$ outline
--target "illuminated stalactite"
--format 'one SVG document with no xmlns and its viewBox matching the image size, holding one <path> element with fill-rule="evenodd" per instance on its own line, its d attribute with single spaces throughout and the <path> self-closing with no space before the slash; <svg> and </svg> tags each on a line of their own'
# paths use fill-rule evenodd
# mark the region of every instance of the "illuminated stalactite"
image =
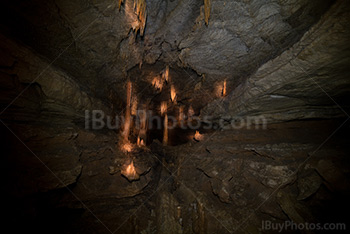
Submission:
<svg viewBox="0 0 350 234">
<path fill-rule="evenodd" d="M 152 80 L 152 86 L 158 91 L 162 91 L 163 85 L 163 80 L 158 76 L 156 77 Z"/>
<path fill-rule="evenodd" d="M 128 81 L 127 84 L 127 94 L 126 103 L 127 101 L 125 116 L 124 130 L 123 132 L 124 140 L 127 141 L 128 141 L 129 133 L 130 133 L 131 115 L 131 101 L 132 85 L 131 81 Z"/>
<path fill-rule="evenodd" d="M 146 9 L 146 0 L 134 0 L 134 9 L 136 14 L 137 14 L 139 20 L 139 24 L 137 29 L 136 27 L 136 33 L 139 29 L 140 31 L 140 35 L 143 36 L 146 23 L 147 14 Z"/>
<path fill-rule="evenodd" d="M 137 16 L 137 21 L 133 22 L 131 26 L 131 27 L 135 32 L 136 34 L 139 30 L 140 31 L 140 35 L 143 36 L 146 24 L 147 13 L 146 8 L 146 0 L 134 0 L 133 6 L 133 10 L 134 12 Z M 118 0 L 118 7 L 119 11 L 120 11 L 122 3 L 126 2 L 124 1 L 126 0 Z M 126 12 L 128 12 L 128 11 L 126 7 Z M 140 66 L 142 66 L 142 63 L 140 63 Z"/>
<path fill-rule="evenodd" d="M 174 85 L 171 85 L 171 101 L 175 103 L 176 103 L 176 91 Z"/>
<path fill-rule="evenodd" d="M 167 111 L 167 103 L 168 102 L 164 101 L 162 102 L 161 103 L 160 109 L 161 115 L 164 115 Z"/>
<path fill-rule="evenodd" d="M 224 81 L 222 91 L 222 96 L 225 97 L 226 95 L 226 85 L 227 81 L 225 79 Z"/>
<path fill-rule="evenodd" d="M 166 81 L 167 84 L 169 81 L 169 67 L 167 64 L 166 67 L 162 74 L 162 78 Z"/>
<path fill-rule="evenodd" d="M 168 116 L 166 112 L 164 119 L 164 125 L 163 140 L 163 144 L 166 145 L 168 144 Z"/>
<path fill-rule="evenodd" d="M 121 4 L 125 1 L 123 0 L 119 0 L 119 6 L 118 4 L 119 12 L 121 8 Z"/>
<path fill-rule="evenodd" d="M 210 14 L 211 6 L 211 0 L 204 0 L 204 8 L 205 22 L 207 26 L 209 23 Z"/>
<path fill-rule="evenodd" d="M 136 116 L 137 112 L 138 102 L 138 100 L 136 96 L 134 96 L 132 97 L 131 110 L 131 115 Z"/>
<path fill-rule="evenodd" d="M 147 106 L 142 110 L 144 111 L 139 111 L 139 116 L 138 114 L 139 122 L 139 127 L 138 140 L 137 145 L 142 146 L 144 146 L 146 142 L 147 138 L 148 122 L 148 118 L 147 111 L 148 107 Z"/>
<path fill-rule="evenodd" d="M 121 150 L 126 153 L 127 152 L 131 152 L 133 149 L 133 147 L 131 143 L 127 142 L 126 142 L 121 146 Z"/>
</svg>

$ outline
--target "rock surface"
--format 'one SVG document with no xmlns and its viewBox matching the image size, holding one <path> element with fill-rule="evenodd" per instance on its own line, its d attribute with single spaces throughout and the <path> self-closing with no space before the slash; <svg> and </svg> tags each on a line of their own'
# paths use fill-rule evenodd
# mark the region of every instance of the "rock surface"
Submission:
<svg viewBox="0 0 350 234">
<path fill-rule="evenodd" d="M 211 1 L 209 26 L 204 23 L 203 1 L 180 0 L 152 1 L 146 0 L 148 16 L 144 37 L 132 30 L 140 24 L 131 0 L 125 0 L 119 11 L 118 1 L 106 0 L 73 1 L 59 0 L 38 1 L 6 0 L 1 2 L 0 65 L 1 148 L 5 151 L 1 161 L 2 182 L 5 192 L 5 221 L 13 231 L 45 233 L 49 230 L 62 233 L 258 233 L 263 219 L 278 223 L 291 220 L 297 223 L 310 222 L 348 222 L 340 211 L 350 209 L 345 205 L 349 194 L 348 123 L 341 119 L 311 121 L 306 119 L 348 117 L 349 74 L 349 2 L 344 0 L 318 2 L 309 0 L 278 1 L 270 0 Z M 223 123 L 221 128 L 201 131 L 202 138 L 193 141 L 194 129 L 169 131 L 169 143 L 175 146 L 165 146 L 159 142 L 162 138 L 161 130 L 153 132 L 147 147 L 132 146 L 131 152 L 122 152 L 119 130 L 103 129 L 94 131 L 85 127 L 85 110 L 101 110 L 111 116 L 123 114 L 126 101 L 126 79 L 133 81 L 132 95 L 138 98 L 141 108 L 146 102 L 151 110 L 158 113 L 160 102 L 170 100 L 170 88 L 175 86 L 177 102 L 169 105 L 169 115 L 176 115 L 179 107 L 195 115 L 210 116 L 215 120 L 214 128 Z M 164 85 L 162 93 L 152 87 L 152 80 L 162 74 L 166 65 L 170 67 L 170 82 Z M 240 123 L 243 118 L 262 117 L 257 129 Z M 121 173 L 132 160 L 137 176 L 129 178 Z M 227 85 L 226 96 L 222 91 L 226 81 Z"/>
<path fill-rule="evenodd" d="M 210 104 L 202 111 L 202 115 L 226 116 L 233 119 L 237 116 L 262 115 L 269 121 L 273 122 L 291 119 L 318 118 L 328 118 L 340 116 L 349 116 L 343 108 L 348 109 L 348 105 L 344 102 L 344 98 L 349 92 L 349 87 L 347 76 L 349 72 L 349 57 L 350 49 L 348 41 L 350 31 L 346 23 L 349 16 L 349 4 L 344 1 L 339 1 L 333 5 L 331 9 L 296 43 L 290 48 L 277 57 L 264 64 L 251 76 L 222 101 L 218 100 Z"/>
<path fill-rule="evenodd" d="M 174 1 L 147 1 L 148 14 L 144 38 L 130 31 L 137 23 L 137 17 L 132 8 L 133 2 L 126 0 L 118 11 L 118 1 L 47 1 L 43 4 L 38 0 L 29 2 L 17 1 L 5 1 L 2 15 L 4 24 L 3 31 L 11 37 L 16 37 L 33 48 L 69 74 L 90 96 L 102 98 L 120 108 L 123 100 L 124 89 L 120 84 L 125 82 L 129 70 L 139 65 L 160 63 L 167 64 L 177 68 L 188 67 L 200 75 L 207 75 L 200 91 L 203 95 L 191 101 L 194 106 L 203 97 L 212 97 L 204 99 L 206 105 L 214 100 L 217 82 L 227 78 L 228 90 L 231 94 L 224 103 L 225 115 L 234 116 L 265 114 L 270 120 L 275 121 L 296 118 L 308 118 L 338 116 L 344 114 L 322 92 L 318 85 L 327 92 L 342 106 L 341 97 L 350 90 L 346 78 L 348 63 L 348 43 L 349 31 L 346 26 L 348 3 L 344 1 L 323 1 L 319 3 L 307 0 L 287 1 L 212 1 L 209 25 L 204 24 L 203 1 L 178 0 Z M 222 115 L 215 102 L 202 113 L 218 113 L 215 117 Z M 193 87 L 186 87 L 186 92 L 193 92 Z M 281 110 L 286 114 L 275 114 Z M 338 93 L 332 93 L 336 88 Z M 342 90 L 337 89 L 342 85 Z"/>
</svg>

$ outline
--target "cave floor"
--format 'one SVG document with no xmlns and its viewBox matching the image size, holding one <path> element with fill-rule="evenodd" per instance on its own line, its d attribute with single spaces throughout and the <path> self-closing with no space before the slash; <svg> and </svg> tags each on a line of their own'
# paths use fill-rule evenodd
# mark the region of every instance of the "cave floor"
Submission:
<svg viewBox="0 0 350 234">
<path fill-rule="evenodd" d="M 102 134 L 95 134 L 92 142 L 91 133 L 81 129 L 76 140 L 77 146 L 86 144 L 80 159 L 83 165 L 82 172 L 76 183 L 68 187 L 72 193 L 63 188 L 20 198 L 20 204 L 28 204 L 29 199 L 37 207 L 35 212 L 28 211 L 31 207 L 20 207 L 24 212 L 16 223 L 28 216 L 26 220 L 34 229 L 38 226 L 42 229 L 47 226 L 57 226 L 57 233 L 221 233 L 257 233 L 261 227 L 262 221 L 269 220 L 276 223 L 291 220 L 296 223 L 305 222 L 348 222 L 341 214 L 349 208 L 344 205 L 349 192 L 349 160 L 348 156 L 349 130 L 349 123 L 338 120 L 323 120 L 294 121 L 267 125 L 267 129 L 249 129 L 212 131 L 203 134 L 203 139 L 199 142 L 192 140 L 185 144 L 174 146 L 164 146 L 156 140 L 148 148 L 141 148 L 127 155 L 132 158 L 141 175 L 139 180 L 131 182 L 122 176 L 118 170 L 112 173 L 108 169 L 111 165 L 117 167 L 124 156 L 120 153 L 106 152 L 107 148 L 115 143 Z"/>
</svg>

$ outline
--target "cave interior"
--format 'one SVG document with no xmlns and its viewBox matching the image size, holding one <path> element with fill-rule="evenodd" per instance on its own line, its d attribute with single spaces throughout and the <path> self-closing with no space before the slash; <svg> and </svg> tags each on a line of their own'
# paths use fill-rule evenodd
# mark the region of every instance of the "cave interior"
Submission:
<svg viewBox="0 0 350 234">
<path fill-rule="evenodd" d="M 104 234 L 203 233 L 316 233 L 320 231 L 345 231 L 349 224 L 348 218 L 350 187 L 349 132 L 350 120 L 350 2 L 344 0 L 47 0 L 1 0 L 0 45 L 0 127 L 2 188 L 4 198 L 4 228 L 14 233 L 99 233 Z"/>
</svg>

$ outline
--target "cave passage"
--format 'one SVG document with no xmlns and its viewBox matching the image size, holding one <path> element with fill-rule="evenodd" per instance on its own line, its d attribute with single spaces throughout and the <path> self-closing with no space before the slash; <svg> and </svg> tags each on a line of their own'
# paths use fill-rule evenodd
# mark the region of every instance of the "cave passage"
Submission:
<svg viewBox="0 0 350 234">
<path fill-rule="evenodd" d="M 349 156 L 350 130 L 350 26 L 350 2 L 345 0 L 287 0 L 283 1 L 221 0 L 2 0 L 0 4 L 0 126 L 2 189 L 4 198 L 3 229 L 15 233 L 175 234 L 248 233 L 347 233 L 350 227 L 348 215 L 350 190 L 350 160 Z"/>
</svg>

